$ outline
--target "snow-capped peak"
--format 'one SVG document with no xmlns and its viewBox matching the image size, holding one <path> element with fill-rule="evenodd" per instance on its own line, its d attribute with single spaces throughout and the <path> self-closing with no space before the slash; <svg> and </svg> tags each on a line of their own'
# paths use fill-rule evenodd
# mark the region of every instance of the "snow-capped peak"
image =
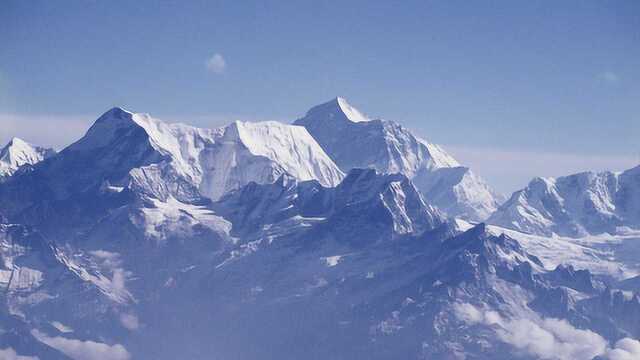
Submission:
<svg viewBox="0 0 640 360">
<path fill-rule="evenodd" d="M 335 100 L 340 108 L 348 119 L 354 122 L 370 121 L 370 119 L 365 115 L 357 109 L 349 104 L 345 99 L 341 97 L 337 97 Z"/>
<path fill-rule="evenodd" d="M 243 122 L 237 121 L 222 129 L 221 135 L 214 137 L 213 142 L 200 157 L 202 167 L 203 179 L 200 186 L 201 192 L 214 200 L 218 199 L 226 192 L 237 189 L 251 181 L 259 183 L 271 183 L 284 173 L 303 181 L 315 179 L 325 186 L 335 186 L 341 181 L 344 175 L 304 127 L 289 125 L 273 121 L 261 122 Z"/>
<path fill-rule="evenodd" d="M 28 164 L 33 165 L 55 154 L 54 150 L 50 148 L 46 148 L 33 145 L 19 138 L 13 137 L 5 147 L 0 150 L 0 177 L 13 174 L 20 167 Z"/>
<path fill-rule="evenodd" d="M 303 118 L 296 120 L 294 124 L 304 126 L 336 164 L 345 172 L 355 168 L 373 168 L 382 173 L 402 173 L 412 180 L 428 201 L 446 211 L 451 216 L 459 216 L 476 221 L 482 221 L 499 206 L 495 195 L 484 181 L 468 169 L 462 168 L 457 171 L 446 171 L 452 168 L 460 167 L 460 164 L 440 147 L 415 136 L 412 132 L 395 122 L 381 119 L 370 120 L 340 97 L 331 101 L 311 108 Z"/>
<path fill-rule="evenodd" d="M 567 236 L 580 236 L 603 233 L 615 233 L 620 226 L 635 228 L 640 227 L 640 219 L 638 215 L 640 207 L 640 176 L 637 169 L 631 169 L 621 173 L 605 172 L 585 172 L 557 178 L 535 178 L 523 189 L 515 192 L 509 200 L 494 213 L 488 221 L 489 223 L 525 232 L 541 235 L 550 235 L 554 233 Z"/>
<path fill-rule="evenodd" d="M 338 121 L 361 122 L 371 121 L 372 120 L 357 109 L 348 103 L 347 100 L 341 97 L 337 97 L 327 102 L 319 105 L 318 105 L 310 109 L 305 116 L 306 118 L 311 117 L 324 121 Z"/>
<path fill-rule="evenodd" d="M 325 186 L 336 186 L 344 175 L 303 127 L 274 122 L 263 122 L 257 123 L 237 121 L 227 126 L 215 129 L 204 129 L 181 124 L 169 124 L 143 113 L 134 113 L 117 107 L 109 110 L 100 117 L 80 140 L 66 148 L 62 153 L 65 162 L 73 163 L 82 158 L 82 163 L 92 165 L 85 169 L 82 185 L 76 185 L 75 189 L 85 189 L 94 187 L 106 180 L 115 186 L 129 186 L 145 194 L 162 200 L 172 197 L 181 201 L 192 201 L 202 196 L 215 200 L 227 192 L 238 188 L 252 181 L 269 184 L 285 173 L 301 180 L 317 180 Z M 61 187 L 67 187 L 65 183 L 61 181 Z"/>
</svg>

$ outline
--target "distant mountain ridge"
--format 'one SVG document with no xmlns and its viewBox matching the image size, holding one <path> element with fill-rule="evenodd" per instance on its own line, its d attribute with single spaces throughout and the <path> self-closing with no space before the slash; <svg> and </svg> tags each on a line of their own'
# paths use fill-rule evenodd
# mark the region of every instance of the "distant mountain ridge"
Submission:
<svg viewBox="0 0 640 360">
<path fill-rule="evenodd" d="M 576 237 L 592 234 L 610 233 L 614 234 L 624 227 L 640 229 L 640 166 L 619 173 L 609 172 L 585 172 L 557 178 L 535 178 L 523 189 L 518 191 L 488 219 L 489 223 L 529 233 L 549 236 L 553 234 Z"/>
<path fill-rule="evenodd" d="M 14 137 L 0 151 L 0 179 L 5 176 L 9 176 L 16 172 L 21 167 L 25 165 L 33 165 L 43 160 L 52 156 L 56 153 L 53 149 L 33 145 L 28 143 L 20 138 Z"/>
</svg>

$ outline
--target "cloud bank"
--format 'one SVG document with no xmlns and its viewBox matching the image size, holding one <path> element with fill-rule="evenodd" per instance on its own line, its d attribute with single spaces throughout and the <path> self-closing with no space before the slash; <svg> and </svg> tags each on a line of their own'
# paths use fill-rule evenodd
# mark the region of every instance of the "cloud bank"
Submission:
<svg viewBox="0 0 640 360">
<path fill-rule="evenodd" d="M 41 342 L 61 352 L 74 360 L 128 360 L 132 358 L 127 350 L 120 344 L 110 345 L 105 344 L 88 340 L 84 341 L 62 337 L 51 337 L 37 330 L 33 330 L 32 335 Z"/>
<path fill-rule="evenodd" d="M 596 333 L 589 330 L 577 329 L 565 320 L 550 318 L 528 318 L 506 319 L 494 311 L 481 309 L 467 303 L 459 303 L 454 305 L 454 313 L 461 320 L 470 325 L 483 325 L 492 326 L 500 340 L 539 359 L 552 360 L 591 359 L 598 356 L 604 359 L 613 360 L 621 360 L 640 359 L 640 342 L 627 338 L 620 340 L 611 348 L 603 337 Z"/>
<path fill-rule="evenodd" d="M 12 348 L 8 348 L 6 349 L 0 349 L 0 359 L 5 360 L 39 360 L 39 358 L 37 357 L 25 356 L 21 356 L 16 353 Z"/>
<path fill-rule="evenodd" d="M 615 343 L 615 347 L 607 352 L 606 358 L 610 360 L 635 360 L 640 359 L 640 341 L 628 338 L 624 338 Z"/>
</svg>

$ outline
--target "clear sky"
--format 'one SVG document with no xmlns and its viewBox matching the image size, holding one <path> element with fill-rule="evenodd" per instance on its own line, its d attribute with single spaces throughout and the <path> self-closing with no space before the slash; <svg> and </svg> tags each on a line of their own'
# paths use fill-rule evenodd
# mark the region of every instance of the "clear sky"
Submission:
<svg viewBox="0 0 640 360">
<path fill-rule="evenodd" d="M 398 121 L 432 142 L 441 144 L 462 162 L 471 166 L 500 191 L 509 192 L 525 185 L 531 176 L 555 176 L 583 170 L 620 170 L 640 162 L 640 1 L 258 1 L 43 1 L 5 0 L 0 3 L 0 142 L 17 135 L 29 141 L 60 147 L 81 135 L 93 120 L 115 104 L 159 118 L 213 127 L 235 119 L 292 121 L 314 105 L 340 95 L 371 116 Z"/>
</svg>

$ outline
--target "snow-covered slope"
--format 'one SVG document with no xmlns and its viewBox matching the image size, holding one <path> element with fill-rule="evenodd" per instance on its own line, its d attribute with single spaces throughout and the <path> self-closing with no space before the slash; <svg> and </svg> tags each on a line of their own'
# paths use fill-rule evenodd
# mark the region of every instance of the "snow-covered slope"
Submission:
<svg viewBox="0 0 640 360">
<path fill-rule="evenodd" d="M 33 173 L 15 183 L 6 193 L 10 193 L 18 210 L 41 197 L 58 200 L 74 198 L 75 194 L 91 192 L 99 189 L 129 189 L 164 201 L 171 197 L 187 202 L 196 201 L 202 197 L 216 199 L 226 192 L 240 187 L 251 181 L 262 183 L 274 182 L 284 172 L 301 180 L 315 179 L 325 186 L 335 186 L 344 175 L 307 132 L 304 128 L 272 122 L 256 123 L 237 122 L 219 129 L 201 129 L 179 124 L 169 125 L 144 114 L 135 114 L 115 107 L 100 117 L 82 139 L 66 148 L 48 162 L 36 167 Z M 27 180 L 35 182 L 39 190 L 38 195 L 31 198 L 25 194 L 35 192 L 22 186 Z M 79 174 L 69 178 L 68 173 Z"/>
<path fill-rule="evenodd" d="M 598 173 L 586 172 L 558 178 L 535 178 L 525 188 L 514 193 L 511 198 L 490 217 L 489 223 L 533 234 L 546 235 L 556 234 L 577 237 L 590 234 L 609 233 L 613 234 L 622 230 L 621 227 L 640 228 L 640 175 L 640 166 L 621 173 L 604 172 Z"/>
<path fill-rule="evenodd" d="M 118 175 L 106 177 L 112 184 L 126 186 L 129 181 L 131 185 L 149 192 L 160 198 L 165 198 L 170 195 L 180 199 L 195 198 L 198 193 L 215 200 L 226 192 L 240 187 L 251 181 L 262 183 L 274 182 L 284 172 L 301 180 L 314 179 L 327 186 L 334 186 L 344 175 L 322 150 L 304 128 L 274 122 L 252 123 L 236 122 L 220 129 L 202 129 L 180 124 L 168 124 L 152 118 L 146 114 L 135 114 L 116 108 L 104 114 L 80 141 L 65 149 L 63 153 L 88 153 L 94 157 L 96 167 Z M 167 178 L 171 178 L 174 184 L 167 184 Z"/>
<path fill-rule="evenodd" d="M 23 165 L 33 165 L 55 154 L 55 149 L 41 147 L 30 144 L 21 139 L 15 137 L 6 145 L 0 151 L 0 178 L 11 175 Z"/>
<path fill-rule="evenodd" d="M 430 172 L 424 172 L 412 180 L 418 188 L 423 190 L 424 196 L 446 213 L 459 216 L 462 218 L 474 221 L 482 221 L 488 218 L 496 209 L 502 197 L 494 192 L 485 181 L 466 167 L 459 166 L 455 167 L 443 167 Z"/>
<path fill-rule="evenodd" d="M 395 122 L 377 119 L 369 119 L 340 97 L 312 108 L 303 118 L 296 120 L 294 124 L 304 126 L 342 170 L 346 172 L 353 168 L 373 168 L 384 173 L 402 173 L 413 181 L 429 202 L 439 207 L 451 216 L 459 216 L 472 220 L 483 220 L 499 206 L 495 195 L 484 181 L 467 168 L 463 167 L 440 147 L 417 137 Z M 457 170 L 445 171 L 437 170 L 453 168 Z"/>
<path fill-rule="evenodd" d="M 288 174 L 301 181 L 314 180 L 325 186 L 335 186 L 341 181 L 344 175 L 303 127 L 287 125 L 276 122 L 251 123 L 245 122 L 236 122 L 223 129 L 222 135 L 214 139 L 215 143 L 207 146 L 202 154 L 202 181 L 199 188 L 203 194 L 213 199 L 217 199 L 230 190 L 237 189 L 251 181 L 259 183 L 271 183 L 284 174 Z"/>
</svg>

